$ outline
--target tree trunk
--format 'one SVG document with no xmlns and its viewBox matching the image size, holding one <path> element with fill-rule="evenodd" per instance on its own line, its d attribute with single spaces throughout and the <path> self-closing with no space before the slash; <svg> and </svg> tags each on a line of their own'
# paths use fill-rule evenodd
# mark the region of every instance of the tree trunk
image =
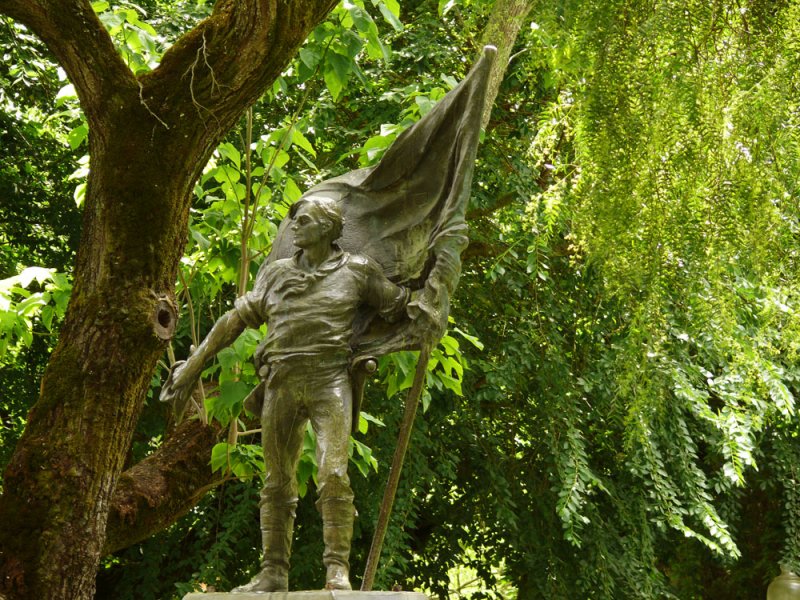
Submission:
<svg viewBox="0 0 800 600">
<path fill-rule="evenodd" d="M 103 551 L 111 503 L 155 364 L 174 328 L 173 288 L 178 265 L 185 244 L 192 187 L 216 144 L 249 104 L 276 78 L 311 28 L 333 8 L 332 0 L 219 0 L 212 16 L 182 38 L 164 55 L 160 68 L 138 79 L 124 66 L 87 0 L 0 0 L 0 10 L 24 23 L 46 42 L 73 81 L 89 121 L 91 165 L 72 298 L 58 342 L 42 381 L 40 398 L 29 414 L 27 427 L 6 470 L 0 508 L 0 594 L 9 598 L 87 599 L 93 597 L 96 571 Z M 149 473 L 145 464 L 138 475 Z"/>
<path fill-rule="evenodd" d="M 140 104 L 128 102 L 128 114 L 116 114 L 104 125 L 108 135 L 91 135 L 92 166 L 85 210 L 83 233 L 70 308 L 57 345 L 42 381 L 40 399 L 29 415 L 27 427 L 5 474 L 5 490 L 0 502 L 0 520 L 12 525 L 3 529 L 0 539 L 6 569 L 13 564 L 12 579 L 18 580 L 23 569 L 25 593 L 36 598 L 87 598 L 93 596 L 95 573 L 104 543 L 108 511 L 117 478 L 122 469 L 153 370 L 178 316 L 170 305 L 174 275 L 184 247 L 189 190 L 195 173 L 171 168 L 170 161 L 161 161 L 143 129 L 134 125 L 152 120 Z M 172 147 L 173 156 L 191 156 L 193 148 Z"/>
<path fill-rule="evenodd" d="M 497 47 L 498 52 L 492 71 L 486 94 L 486 103 L 482 119 L 482 127 L 486 127 L 490 120 L 492 107 L 507 68 L 514 44 L 522 26 L 526 23 L 526 19 L 534 4 L 533 0 L 496 0 L 482 38 L 483 45 L 493 45 Z"/>
</svg>

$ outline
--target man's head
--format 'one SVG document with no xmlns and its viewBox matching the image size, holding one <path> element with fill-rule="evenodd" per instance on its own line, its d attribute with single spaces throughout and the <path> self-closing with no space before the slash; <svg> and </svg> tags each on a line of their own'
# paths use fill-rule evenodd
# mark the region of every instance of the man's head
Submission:
<svg viewBox="0 0 800 600">
<path fill-rule="evenodd" d="M 341 236 L 343 225 L 343 217 L 336 201 L 326 196 L 310 196 L 302 198 L 292 206 L 289 213 L 292 220 L 292 229 L 294 233 L 294 242 L 296 246 L 304 248 L 322 241 L 331 244 Z"/>
</svg>

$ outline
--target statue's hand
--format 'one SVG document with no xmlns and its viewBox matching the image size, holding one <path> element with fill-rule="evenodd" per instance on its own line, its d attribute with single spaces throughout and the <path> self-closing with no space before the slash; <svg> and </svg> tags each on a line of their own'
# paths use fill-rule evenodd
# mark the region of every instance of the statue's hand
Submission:
<svg viewBox="0 0 800 600">
<path fill-rule="evenodd" d="M 197 378 L 192 375 L 186 361 L 176 361 L 171 368 L 169 372 L 168 377 L 162 388 L 160 395 L 160 400 L 172 404 L 175 415 L 177 421 L 180 421 L 185 411 L 192 393 L 197 383 Z"/>
<path fill-rule="evenodd" d="M 413 339 L 419 344 L 432 348 L 436 346 L 444 333 L 447 325 L 447 319 L 448 307 L 437 297 L 434 289 L 428 287 L 413 292 L 407 310 L 412 322 L 409 330 Z"/>
</svg>

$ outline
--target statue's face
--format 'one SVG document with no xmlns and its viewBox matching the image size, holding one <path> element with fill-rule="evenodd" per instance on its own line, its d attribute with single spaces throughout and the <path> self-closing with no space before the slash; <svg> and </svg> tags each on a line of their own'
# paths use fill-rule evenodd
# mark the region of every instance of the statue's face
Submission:
<svg viewBox="0 0 800 600">
<path fill-rule="evenodd" d="M 308 248 L 323 241 L 328 242 L 327 238 L 331 229 L 331 224 L 318 207 L 313 202 L 309 202 L 302 205 L 295 214 L 291 227 L 294 234 L 294 244 L 300 248 Z"/>
</svg>

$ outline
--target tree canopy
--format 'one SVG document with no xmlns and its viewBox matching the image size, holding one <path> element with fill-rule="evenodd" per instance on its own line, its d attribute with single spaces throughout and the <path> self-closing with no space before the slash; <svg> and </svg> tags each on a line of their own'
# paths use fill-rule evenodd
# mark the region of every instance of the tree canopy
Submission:
<svg viewBox="0 0 800 600">
<path fill-rule="evenodd" d="M 252 280 L 288 207 L 315 182 L 376 161 L 391 142 L 463 77 L 484 43 L 495 43 L 507 61 L 496 75 L 498 97 L 486 122 L 468 214 L 471 238 L 447 336 L 435 350 L 375 587 L 421 589 L 442 598 L 761 598 L 780 561 L 800 570 L 799 257 L 800 245 L 800 6 L 791 2 L 705 2 L 573 0 L 552 4 L 506 0 L 292 2 L 282 23 L 302 24 L 290 40 L 264 32 L 281 50 L 272 61 L 228 22 L 263 24 L 255 0 L 248 15 L 226 2 L 78 2 L 107 34 L 109 45 L 91 57 L 111 69 L 109 79 L 74 63 L 67 12 L 42 17 L 40 0 L 29 11 L 19 2 L 0 2 L 5 60 L 0 68 L 0 183 L 0 315 L 2 516 L 20 514 L 20 524 L 0 536 L 0 594 L 21 594 L 17 552 L 28 570 L 45 559 L 8 538 L 33 529 L 13 499 L 25 494 L 25 468 L 40 467 L 67 481 L 45 497 L 55 506 L 86 499 L 68 490 L 70 468 L 95 475 L 108 505 L 100 529 L 68 534 L 99 537 L 84 587 L 63 596 L 139 598 L 173 598 L 195 589 L 227 589 L 244 581 L 259 563 L 256 512 L 261 470 L 256 422 L 241 405 L 257 378 L 249 359 L 264 331 L 249 330 L 207 370 L 188 419 L 179 423 L 156 398 L 169 363 L 184 356 Z M 357 512 L 352 574 L 362 571 L 416 358 L 402 353 L 384 358 L 365 400 L 359 434 L 351 442 Z M 320 587 L 321 528 L 313 514 L 315 464 L 310 430 L 298 477 L 303 491 L 290 582 L 297 589 Z M 76 452 L 67 434 L 119 426 L 118 440 L 87 436 L 86 448 L 107 448 L 103 465 L 53 459 Z M 122 366 L 95 394 L 86 382 L 107 364 L 87 352 L 99 339 L 109 333 Z M 59 402 L 69 407 L 101 406 L 88 423 L 58 431 Z M 159 341 L 149 322 L 162 308 L 174 335 Z M 68 347 L 86 380 L 60 370 Z M 267 63 L 243 65 L 252 51 Z M 46 510 L 54 524 L 69 512 Z M 126 110 L 109 110 L 117 93 Z M 110 304 L 129 314 L 106 315 Z"/>
</svg>

